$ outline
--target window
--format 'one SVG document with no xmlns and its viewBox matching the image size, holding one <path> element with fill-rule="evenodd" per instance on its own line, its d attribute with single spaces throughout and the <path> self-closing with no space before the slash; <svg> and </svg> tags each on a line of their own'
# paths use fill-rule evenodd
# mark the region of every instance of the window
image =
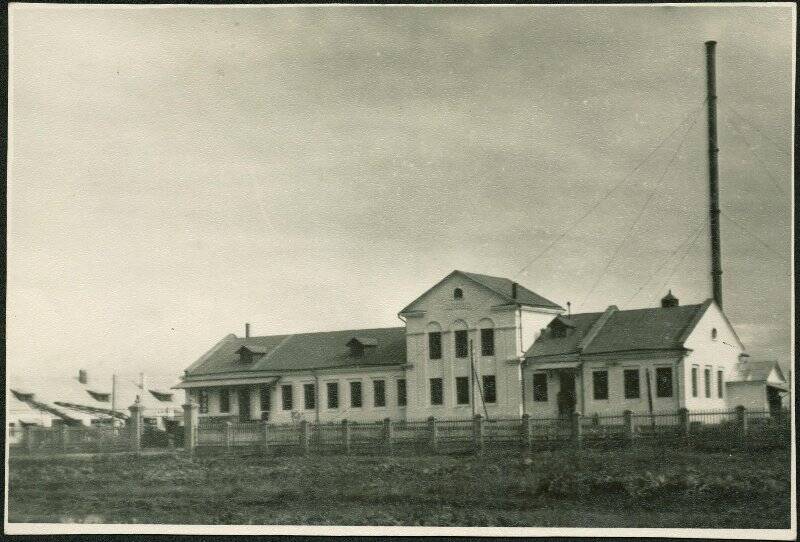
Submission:
<svg viewBox="0 0 800 542">
<path fill-rule="evenodd" d="M 483 400 L 487 403 L 496 403 L 496 383 L 494 375 L 485 375 L 482 377 L 483 385 Z"/>
<path fill-rule="evenodd" d="M 468 335 L 467 330 L 458 330 L 454 332 L 455 340 L 455 358 L 466 358 L 468 355 Z"/>
<path fill-rule="evenodd" d="M 718 398 L 723 398 L 723 393 L 724 383 L 723 372 L 724 371 L 721 370 L 717 371 L 717 390 Z"/>
<path fill-rule="evenodd" d="M 352 408 L 358 408 L 362 407 L 363 402 L 362 395 L 362 386 L 361 382 L 358 381 L 354 382 L 350 382 L 350 402 Z"/>
<path fill-rule="evenodd" d="M 199 413 L 204 414 L 208 413 L 209 409 L 209 398 L 207 390 L 199 390 L 198 395 Z"/>
<path fill-rule="evenodd" d="M 672 397 L 673 395 L 672 368 L 670 367 L 656 367 L 656 396 L 662 398 Z"/>
<path fill-rule="evenodd" d="M 429 358 L 433 360 L 434 359 L 441 359 L 442 355 L 442 349 L 441 332 L 431 332 L 428 334 L 429 344 Z"/>
<path fill-rule="evenodd" d="M 291 385 L 281 385 L 282 410 L 292 410 L 293 406 L 293 389 Z"/>
<path fill-rule="evenodd" d="M 327 407 L 330 409 L 337 409 L 339 406 L 339 386 L 338 382 L 328 382 L 327 385 Z"/>
<path fill-rule="evenodd" d="M 624 380 L 624 395 L 626 399 L 636 399 L 640 398 L 640 383 L 639 368 L 634 369 L 625 369 L 623 374 Z"/>
<path fill-rule="evenodd" d="M 708 368 L 704 368 L 704 390 L 706 399 L 711 397 L 711 370 Z"/>
<path fill-rule="evenodd" d="M 316 405 L 315 396 L 315 384 L 304 384 L 303 388 L 304 390 L 304 403 L 305 409 L 315 409 Z"/>
<path fill-rule="evenodd" d="M 230 413 L 230 394 L 229 390 L 225 389 L 221 389 L 219 393 L 220 393 L 219 409 L 221 413 Z"/>
<path fill-rule="evenodd" d="M 718 335 L 717 330 L 716 328 L 712 328 L 711 332 L 711 336 L 712 340 L 716 340 Z"/>
<path fill-rule="evenodd" d="M 443 384 L 441 378 L 430 378 L 430 400 L 432 405 L 443 405 Z"/>
<path fill-rule="evenodd" d="M 373 401 L 375 407 L 386 407 L 386 397 L 385 380 L 374 380 L 373 383 Z"/>
<path fill-rule="evenodd" d="M 558 326 L 553 326 L 551 329 L 551 336 L 555 338 L 567 337 L 567 330 L 566 326 L 560 325 L 556 325 Z"/>
<path fill-rule="evenodd" d="M 456 299 L 463 299 L 463 290 L 460 288 L 455 288 L 453 292 L 453 298 Z"/>
<path fill-rule="evenodd" d="M 692 397 L 698 397 L 698 366 L 693 366 L 691 370 L 691 379 Z"/>
<path fill-rule="evenodd" d="M 397 382 L 397 402 L 398 406 L 404 407 L 407 403 L 407 399 L 406 380 L 404 379 L 398 379 Z"/>
<path fill-rule="evenodd" d="M 260 411 L 269 411 L 271 407 L 271 387 L 267 386 L 262 386 L 259 391 L 260 401 Z"/>
<path fill-rule="evenodd" d="M 593 396 L 594 400 L 604 400 L 608 399 L 608 372 L 604 370 L 602 371 L 593 371 Z"/>
<path fill-rule="evenodd" d="M 470 400 L 469 393 L 469 377 L 456 377 L 456 401 L 458 405 L 462 405 L 469 404 Z"/>
<path fill-rule="evenodd" d="M 548 402 L 548 390 L 547 373 L 535 373 L 533 376 L 533 400 L 537 402 Z"/>
<path fill-rule="evenodd" d="M 493 327 L 486 329 L 481 329 L 481 354 L 484 356 L 492 356 L 495 354 L 494 331 Z"/>
</svg>

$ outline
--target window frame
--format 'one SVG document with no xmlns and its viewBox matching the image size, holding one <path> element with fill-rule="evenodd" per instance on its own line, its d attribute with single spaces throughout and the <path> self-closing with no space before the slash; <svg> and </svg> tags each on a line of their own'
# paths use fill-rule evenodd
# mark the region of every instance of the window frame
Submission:
<svg viewBox="0 0 800 542">
<path fill-rule="evenodd" d="M 444 392 L 443 379 L 439 377 L 433 377 L 429 379 L 429 401 L 431 406 L 443 406 L 444 402 Z M 433 401 L 436 397 L 437 401 Z M 439 392 L 435 394 L 434 391 Z"/>
<path fill-rule="evenodd" d="M 705 398 L 711 398 L 711 367 L 707 366 L 704 369 L 704 390 Z"/>
<path fill-rule="evenodd" d="M 609 398 L 609 371 L 606 369 L 596 369 L 592 371 L 592 395 L 594 401 L 607 401 Z M 598 390 L 603 391 L 602 395 L 598 397 Z M 597 386 L 599 382 L 600 386 Z"/>
<path fill-rule="evenodd" d="M 459 330 L 454 330 L 454 357 L 458 359 L 464 359 L 469 357 L 469 334 L 467 329 Z M 463 338 L 463 343 L 458 339 Z"/>
<path fill-rule="evenodd" d="M 641 376 L 639 367 L 629 367 L 627 368 L 623 368 L 623 395 L 625 399 L 641 399 Z M 633 389 L 629 388 L 629 384 L 633 384 L 635 381 L 635 395 L 632 394 Z M 635 374 L 635 380 L 627 377 L 632 374 Z"/>
<path fill-rule="evenodd" d="M 482 375 L 483 399 L 486 403 L 491 404 L 495 404 L 497 401 L 497 396 L 496 375 Z M 489 389 L 491 389 L 491 396 L 490 398 Z M 491 386 L 487 385 L 491 381 Z"/>
<path fill-rule="evenodd" d="M 428 331 L 428 356 L 430 360 L 438 360 L 442 359 L 442 331 Z"/>
<path fill-rule="evenodd" d="M 259 387 L 259 406 L 261 412 L 267 412 L 271 410 L 271 401 L 272 397 L 271 386 L 263 385 Z"/>
<path fill-rule="evenodd" d="M 281 385 L 281 406 L 283 411 L 293 411 L 293 385 L 289 384 Z"/>
<path fill-rule="evenodd" d="M 549 402 L 549 380 L 547 372 L 535 372 L 532 379 L 533 389 L 532 397 L 534 402 Z M 543 381 L 537 385 L 537 377 Z"/>
<path fill-rule="evenodd" d="M 327 409 L 331 410 L 335 410 L 339 408 L 340 404 L 339 397 L 339 381 L 335 381 L 331 382 L 326 382 L 326 403 Z M 331 390 L 335 390 L 335 394 L 331 394 Z M 332 406 L 332 397 L 334 399 L 334 403 Z"/>
<path fill-rule="evenodd" d="M 396 383 L 397 389 L 397 403 L 398 407 L 407 407 L 407 386 L 406 379 L 404 378 L 402 379 L 397 379 Z"/>
<path fill-rule="evenodd" d="M 691 388 L 692 398 L 697 398 L 699 394 L 698 378 L 699 366 L 695 365 L 692 365 L 691 370 Z"/>
<path fill-rule="evenodd" d="M 316 410 L 316 385 L 313 383 L 303 383 L 303 390 L 304 410 Z"/>
<path fill-rule="evenodd" d="M 724 371 L 721 369 L 717 369 L 717 391 L 718 399 L 724 399 Z"/>
<path fill-rule="evenodd" d="M 356 381 L 349 381 L 350 401 L 350 408 L 363 408 L 363 383 L 360 380 Z M 358 393 L 356 395 L 353 391 L 357 389 Z M 358 398 L 357 405 L 355 400 L 356 396 Z"/>
<path fill-rule="evenodd" d="M 386 383 L 387 382 L 383 379 L 372 380 L 373 388 L 373 406 L 376 408 L 386 408 L 387 404 Z M 379 394 L 382 400 L 381 404 L 379 404 Z"/>
<path fill-rule="evenodd" d="M 200 389 L 197 396 L 198 402 L 198 410 L 199 414 L 209 414 L 209 394 L 208 390 L 204 389 Z"/>
<path fill-rule="evenodd" d="M 673 369 L 670 365 L 670 367 L 655 367 L 655 376 L 656 398 L 670 398 L 674 397 L 674 380 Z M 662 395 L 662 390 L 659 377 L 659 373 L 660 371 L 663 375 L 665 371 L 669 371 L 669 381 L 670 387 L 668 395 Z"/>
<path fill-rule="evenodd" d="M 480 332 L 481 350 L 481 355 L 487 357 L 495 356 L 495 328 L 481 328 Z M 486 336 L 491 337 L 487 345 Z"/>
<path fill-rule="evenodd" d="M 231 395 L 230 390 L 226 388 L 222 388 L 219 392 L 219 412 L 225 414 L 231 414 Z M 225 407 L 223 410 L 223 403 Z"/>
<path fill-rule="evenodd" d="M 463 288 L 457 287 L 453 289 L 453 299 L 456 300 L 463 300 L 464 296 Z"/>
<path fill-rule="evenodd" d="M 459 376 L 455 378 L 456 390 L 456 406 L 470 406 L 470 400 L 469 377 Z"/>
</svg>

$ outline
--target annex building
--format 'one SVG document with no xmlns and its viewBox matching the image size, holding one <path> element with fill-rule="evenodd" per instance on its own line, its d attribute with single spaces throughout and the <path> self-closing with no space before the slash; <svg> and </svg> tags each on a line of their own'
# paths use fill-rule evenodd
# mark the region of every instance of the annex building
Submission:
<svg viewBox="0 0 800 542">
<path fill-rule="evenodd" d="M 199 404 L 199 418 L 253 420 L 286 423 L 299 420 L 320 421 L 422 420 L 429 418 L 467 418 L 479 413 L 492 418 L 553 417 L 578 412 L 584 415 L 674 411 L 683 406 L 691 411 L 732 408 L 740 404 L 756 409 L 780 408 L 780 394 L 789 389 L 779 369 L 752 366 L 744 347 L 722 310 L 711 300 L 684 306 L 669 292 L 658 307 L 622 311 L 612 305 L 602 312 L 566 315 L 563 307 L 508 279 L 454 270 L 399 312 L 405 327 L 348 330 L 254 337 L 227 335 L 187 369 L 177 388 L 186 390 L 187 400 Z"/>
</svg>

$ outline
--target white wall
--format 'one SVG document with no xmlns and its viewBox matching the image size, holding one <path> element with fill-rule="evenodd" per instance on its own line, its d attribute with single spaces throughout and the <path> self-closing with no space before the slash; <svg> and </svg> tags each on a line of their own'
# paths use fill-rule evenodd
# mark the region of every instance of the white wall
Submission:
<svg viewBox="0 0 800 542">
<path fill-rule="evenodd" d="M 734 408 L 737 406 L 744 406 L 747 410 L 768 411 L 768 406 L 765 383 L 758 381 L 749 381 L 747 382 L 732 382 L 727 385 L 727 398 L 728 408 Z"/>
</svg>

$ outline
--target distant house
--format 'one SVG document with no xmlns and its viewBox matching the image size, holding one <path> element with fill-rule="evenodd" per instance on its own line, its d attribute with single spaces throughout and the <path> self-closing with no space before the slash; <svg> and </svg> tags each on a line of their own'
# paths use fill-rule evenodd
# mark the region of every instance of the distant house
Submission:
<svg viewBox="0 0 800 542">
<path fill-rule="evenodd" d="M 744 357 L 737 369 L 738 378 L 727 383 L 727 391 L 730 404 L 741 405 L 749 409 L 774 411 L 783 407 L 783 397 L 788 397 L 790 389 L 789 385 L 777 361 L 750 361 Z"/>
<path fill-rule="evenodd" d="M 464 418 L 479 413 L 492 418 L 530 416 L 549 417 L 578 412 L 582 414 L 663 411 L 685 407 L 691 410 L 724 409 L 733 406 L 739 396 L 734 383 L 744 380 L 745 349 L 725 315 L 713 301 L 681 306 L 670 292 L 658 307 L 623 311 L 612 305 L 603 312 L 565 315 L 563 307 L 506 278 L 454 270 L 398 313 L 405 327 L 349 330 L 254 337 L 228 335 L 188 368 L 176 388 L 186 390 L 187 400 L 198 403 L 201 419 L 269 420 L 281 423 L 301 419 L 324 421 L 397 419 Z"/>
</svg>

